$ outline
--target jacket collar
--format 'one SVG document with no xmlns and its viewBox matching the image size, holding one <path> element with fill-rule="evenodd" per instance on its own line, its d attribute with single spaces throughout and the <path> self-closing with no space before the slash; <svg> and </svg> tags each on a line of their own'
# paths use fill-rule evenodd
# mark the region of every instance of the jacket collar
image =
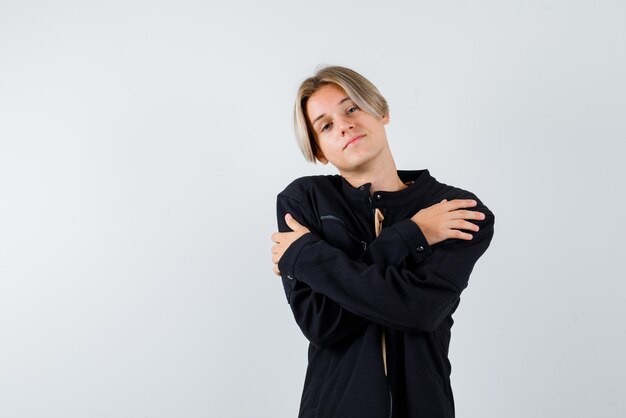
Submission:
<svg viewBox="0 0 626 418">
<path fill-rule="evenodd" d="M 407 199 L 425 203 L 429 198 L 429 192 L 432 185 L 437 182 L 430 174 L 426 168 L 422 170 L 397 170 L 398 175 L 403 182 L 407 182 L 414 181 L 408 187 L 398 191 L 376 191 L 372 197 L 372 203 L 378 206 L 383 206 L 406 205 Z M 349 198 L 359 200 L 370 197 L 370 191 L 371 183 L 366 183 L 356 187 L 352 186 L 346 179 L 340 176 L 342 185 L 342 192 Z"/>
</svg>

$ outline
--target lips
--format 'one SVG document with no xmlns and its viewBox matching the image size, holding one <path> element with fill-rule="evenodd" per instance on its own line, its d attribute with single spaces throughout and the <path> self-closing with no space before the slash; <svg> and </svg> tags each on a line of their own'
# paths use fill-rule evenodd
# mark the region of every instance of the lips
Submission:
<svg viewBox="0 0 626 418">
<path fill-rule="evenodd" d="M 365 136 L 363 133 L 362 135 L 358 135 L 351 138 L 348 141 L 344 146 L 343 149 L 345 149 L 352 144 L 358 141 Z"/>
</svg>

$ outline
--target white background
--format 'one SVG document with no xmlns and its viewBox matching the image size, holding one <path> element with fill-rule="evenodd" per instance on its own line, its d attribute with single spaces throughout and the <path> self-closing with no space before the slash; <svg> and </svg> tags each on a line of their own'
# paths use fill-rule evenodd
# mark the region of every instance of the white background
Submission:
<svg viewBox="0 0 626 418">
<path fill-rule="evenodd" d="M 271 273 L 270 234 L 276 229 L 275 195 L 297 176 L 335 172 L 330 168 L 306 163 L 298 151 L 290 122 L 296 87 L 320 64 L 348 65 L 376 84 L 390 103 L 392 120 L 387 132 L 399 169 L 428 169 L 437 180 L 475 192 L 496 215 L 496 232 L 490 248 L 477 265 L 455 317 L 451 351 L 452 379 L 458 417 L 622 417 L 626 415 L 626 334 L 624 298 L 624 167 L 626 131 L 626 7 L 622 1 L 316 1 L 126 1 L 0 2 L 0 417 L 294 417 L 297 413 L 306 365 L 307 342 L 294 322 L 279 279 Z"/>
</svg>

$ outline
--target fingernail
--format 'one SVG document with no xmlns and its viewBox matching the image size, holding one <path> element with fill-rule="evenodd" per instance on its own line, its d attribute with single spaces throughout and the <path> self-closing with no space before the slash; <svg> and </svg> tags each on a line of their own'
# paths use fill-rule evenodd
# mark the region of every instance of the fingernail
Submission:
<svg viewBox="0 0 626 418">
<path fill-rule="evenodd" d="M 285 218 L 289 220 L 290 219 L 292 218 L 290 214 L 288 212 L 285 216 Z"/>
</svg>

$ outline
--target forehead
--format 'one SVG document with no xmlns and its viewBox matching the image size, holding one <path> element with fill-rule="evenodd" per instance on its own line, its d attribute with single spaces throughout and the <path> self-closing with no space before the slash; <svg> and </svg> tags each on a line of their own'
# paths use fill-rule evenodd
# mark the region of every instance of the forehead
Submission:
<svg viewBox="0 0 626 418">
<path fill-rule="evenodd" d="M 327 114 L 337 108 L 344 104 L 343 100 L 350 97 L 343 88 L 335 84 L 326 84 L 320 88 L 309 97 L 306 104 L 306 111 L 311 121 L 315 121 L 319 116 Z"/>
</svg>

